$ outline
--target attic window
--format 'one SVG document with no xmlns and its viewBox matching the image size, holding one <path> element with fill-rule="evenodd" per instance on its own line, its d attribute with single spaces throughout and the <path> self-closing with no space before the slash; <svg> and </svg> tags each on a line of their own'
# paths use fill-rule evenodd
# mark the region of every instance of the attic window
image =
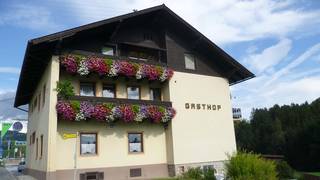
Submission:
<svg viewBox="0 0 320 180">
<path fill-rule="evenodd" d="M 185 67 L 186 69 L 195 70 L 195 56 L 192 54 L 185 53 L 184 58 L 185 56 Z"/>
<path fill-rule="evenodd" d="M 152 42 L 153 39 L 152 34 L 148 33 L 144 33 L 143 35 L 143 39 L 146 40 L 151 40 Z"/>
<path fill-rule="evenodd" d="M 110 46 L 103 46 L 101 50 L 101 53 L 105 55 L 108 55 L 113 56 L 114 54 L 114 47 Z"/>
</svg>

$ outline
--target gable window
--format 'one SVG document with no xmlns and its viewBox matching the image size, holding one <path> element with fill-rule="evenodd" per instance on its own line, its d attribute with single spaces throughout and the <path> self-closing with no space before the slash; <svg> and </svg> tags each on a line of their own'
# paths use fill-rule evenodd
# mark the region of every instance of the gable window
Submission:
<svg viewBox="0 0 320 180">
<path fill-rule="evenodd" d="M 106 84 L 104 85 L 103 86 L 103 97 L 113 98 L 117 97 L 115 95 L 115 85 Z"/>
<path fill-rule="evenodd" d="M 80 83 L 80 96 L 95 96 L 95 84 L 93 83 Z"/>
<path fill-rule="evenodd" d="M 42 158 L 43 154 L 43 135 L 41 135 L 40 138 L 40 158 Z"/>
<path fill-rule="evenodd" d="M 46 84 L 44 84 L 43 89 L 43 94 L 42 99 L 43 97 L 42 101 L 43 107 L 45 104 L 46 94 L 45 96 L 46 92 Z"/>
<path fill-rule="evenodd" d="M 80 154 L 83 155 L 93 155 L 97 154 L 97 134 L 95 133 L 81 133 L 80 136 Z"/>
<path fill-rule="evenodd" d="M 140 99 L 140 88 L 136 86 L 130 86 L 128 87 L 127 88 L 127 95 L 128 99 Z"/>
<path fill-rule="evenodd" d="M 148 40 L 152 41 L 153 39 L 152 34 L 150 33 L 145 33 L 144 32 L 143 37 L 144 40 Z"/>
<path fill-rule="evenodd" d="M 185 53 L 184 55 L 185 61 L 185 67 L 186 69 L 195 70 L 195 56 L 192 54 Z"/>
<path fill-rule="evenodd" d="M 143 152 L 143 133 L 128 133 L 129 152 L 131 153 L 134 152 Z"/>
<path fill-rule="evenodd" d="M 159 88 L 150 88 L 150 100 L 154 100 L 161 101 L 161 89 Z"/>
<path fill-rule="evenodd" d="M 36 110 L 37 108 L 37 96 L 35 96 L 35 98 L 33 102 L 33 110 Z"/>
<path fill-rule="evenodd" d="M 159 51 L 155 49 L 141 47 L 129 45 L 122 45 L 121 48 L 121 52 L 120 50 L 121 56 L 125 56 L 129 58 L 130 59 L 144 61 L 152 60 L 155 61 L 159 61 Z"/>
<path fill-rule="evenodd" d="M 40 111 L 40 108 L 41 104 L 40 106 L 41 102 L 41 91 L 38 95 L 38 106 L 37 104 L 38 108 L 38 111 Z"/>
<path fill-rule="evenodd" d="M 114 56 L 115 53 L 114 48 L 115 47 L 109 46 L 104 46 L 103 48 L 102 46 L 101 52 L 102 54 L 107 55 Z"/>
<path fill-rule="evenodd" d="M 36 138 L 36 159 L 38 159 L 38 138 Z"/>
<path fill-rule="evenodd" d="M 36 132 L 33 132 L 32 135 L 32 141 L 31 139 L 33 145 L 35 142 L 35 140 Z"/>
</svg>

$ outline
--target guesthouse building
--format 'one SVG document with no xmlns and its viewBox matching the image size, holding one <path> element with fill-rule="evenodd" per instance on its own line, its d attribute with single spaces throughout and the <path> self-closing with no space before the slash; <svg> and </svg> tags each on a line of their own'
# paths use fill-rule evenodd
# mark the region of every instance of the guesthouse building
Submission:
<svg viewBox="0 0 320 180">
<path fill-rule="evenodd" d="M 26 173 L 40 180 L 63 180 L 110 179 L 114 180 L 131 179 L 148 179 L 175 176 L 185 171 L 190 167 L 215 168 L 219 174 L 223 172 L 223 164 L 227 159 L 227 155 L 236 151 L 236 146 L 229 86 L 254 77 L 254 75 L 206 37 L 164 5 L 158 6 L 107 19 L 45 36 L 28 41 L 16 95 L 14 107 L 28 105 L 28 121 L 26 167 Z"/>
</svg>

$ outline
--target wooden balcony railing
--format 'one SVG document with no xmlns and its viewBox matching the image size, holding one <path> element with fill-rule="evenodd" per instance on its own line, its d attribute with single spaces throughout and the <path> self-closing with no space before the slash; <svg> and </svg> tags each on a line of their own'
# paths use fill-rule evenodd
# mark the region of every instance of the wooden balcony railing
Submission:
<svg viewBox="0 0 320 180">
<path fill-rule="evenodd" d="M 116 105 L 124 104 L 128 104 L 145 105 L 154 105 L 168 107 L 172 107 L 172 102 L 168 101 L 164 101 L 148 100 L 140 100 L 121 98 L 109 98 L 105 97 L 87 96 L 73 96 L 69 98 L 69 100 L 86 101 L 90 102 L 94 104 L 101 103 L 112 103 Z"/>
</svg>

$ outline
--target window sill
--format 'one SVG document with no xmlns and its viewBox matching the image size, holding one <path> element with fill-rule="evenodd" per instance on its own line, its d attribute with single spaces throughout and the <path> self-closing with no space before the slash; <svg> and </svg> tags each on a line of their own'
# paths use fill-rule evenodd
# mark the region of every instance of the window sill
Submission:
<svg viewBox="0 0 320 180">
<path fill-rule="evenodd" d="M 97 157 L 99 155 L 97 154 L 80 154 L 80 157 Z"/>
<path fill-rule="evenodd" d="M 144 152 L 128 152 L 129 155 L 137 155 L 144 154 Z"/>
</svg>

